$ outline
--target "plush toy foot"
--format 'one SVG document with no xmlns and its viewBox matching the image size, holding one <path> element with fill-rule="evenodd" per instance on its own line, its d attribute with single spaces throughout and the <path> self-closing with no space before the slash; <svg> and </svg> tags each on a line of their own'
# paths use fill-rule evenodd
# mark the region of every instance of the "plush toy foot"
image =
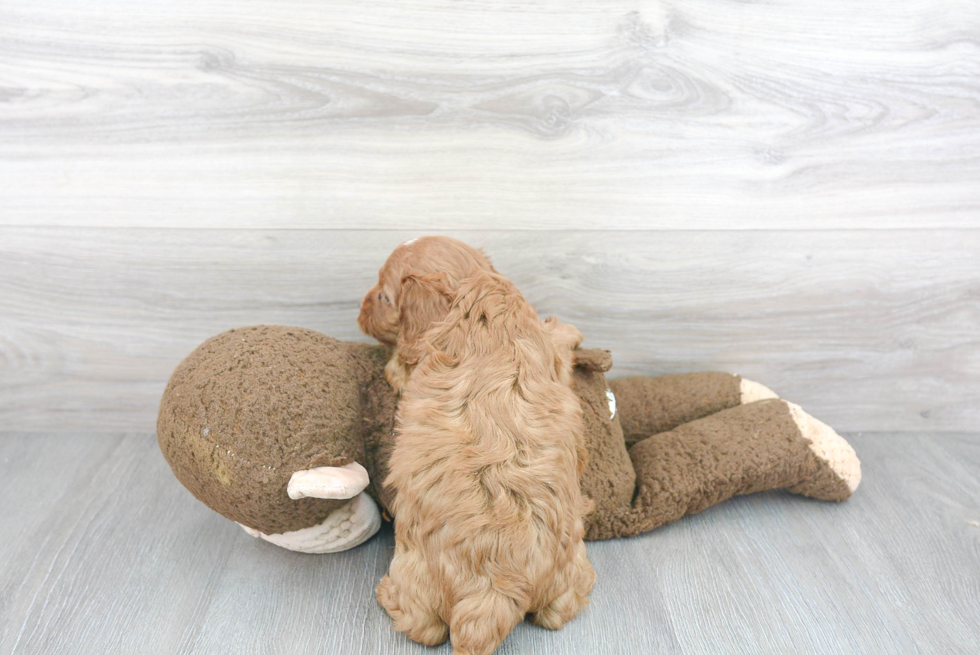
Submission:
<svg viewBox="0 0 980 655">
<path fill-rule="evenodd" d="M 799 407 L 778 399 L 768 399 L 734 407 L 647 438 L 632 447 L 629 453 L 636 475 L 636 494 L 631 505 L 602 517 L 589 527 L 587 539 L 601 539 L 639 534 L 738 495 L 773 489 L 784 489 L 821 500 L 840 501 L 847 499 L 860 483 L 860 464 L 851 446 L 830 428 L 802 411 Z"/>
<path fill-rule="evenodd" d="M 380 529 L 381 519 L 377 506 L 371 497 L 364 493 L 359 493 L 347 503 L 334 511 L 320 524 L 299 530 L 285 533 L 268 535 L 240 524 L 243 529 L 251 535 L 292 551 L 308 553 L 330 553 L 351 549 L 366 541 Z"/>
<path fill-rule="evenodd" d="M 854 492 L 860 483 L 861 475 L 860 463 L 855 452 L 848 442 L 841 437 L 830 427 L 806 413 L 797 405 L 786 402 L 788 409 L 802 436 L 808 443 L 810 449 L 819 461 L 825 465 L 817 470 L 811 477 L 787 488 L 790 492 L 824 500 L 844 500 Z M 840 488 L 841 481 L 847 486 L 847 494 L 843 494 Z"/>
<path fill-rule="evenodd" d="M 741 405 L 762 400 L 778 398 L 777 394 L 762 384 L 749 380 L 743 378 L 739 378 L 739 388 Z"/>
</svg>

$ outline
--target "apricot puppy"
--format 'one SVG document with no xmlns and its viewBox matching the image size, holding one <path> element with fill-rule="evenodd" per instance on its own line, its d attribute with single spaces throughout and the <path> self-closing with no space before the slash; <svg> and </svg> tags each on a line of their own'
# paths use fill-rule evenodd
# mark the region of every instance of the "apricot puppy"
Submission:
<svg viewBox="0 0 980 655">
<path fill-rule="evenodd" d="M 396 547 L 389 571 L 377 587 L 378 599 L 394 621 L 394 628 L 423 644 L 436 645 L 451 637 L 455 655 L 491 654 L 526 613 L 534 612 L 534 623 L 556 630 L 585 607 L 596 576 L 586 556 L 582 518 L 592 503 L 580 493 L 579 478 L 586 462 L 580 403 L 570 388 L 572 351 L 582 339 L 577 329 L 553 320 L 542 322 L 516 288 L 485 262 L 457 282 L 443 274 L 409 274 L 400 280 L 396 303 L 399 316 L 394 334 L 399 356 L 415 365 L 403 388 L 397 417 L 396 440 L 386 484 L 397 490 L 394 502 Z"/>
<path fill-rule="evenodd" d="M 392 353 L 385 371 L 386 379 L 397 392 L 403 389 L 412 369 L 420 357 L 420 337 L 429 326 L 417 320 L 445 309 L 446 298 L 452 295 L 463 279 L 479 271 L 496 272 L 487 258 L 482 252 L 450 237 L 426 236 L 407 241 L 396 248 L 379 271 L 379 281 L 363 296 L 358 322 L 362 331 L 388 346 Z M 403 316 L 401 312 L 404 297 L 403 284 L 422 283 L 439 290 L 436 294 L 417 294 L 416 303 L 433 303 L 437 304 L 424 312 L 420 308 Z"/>
</svg>

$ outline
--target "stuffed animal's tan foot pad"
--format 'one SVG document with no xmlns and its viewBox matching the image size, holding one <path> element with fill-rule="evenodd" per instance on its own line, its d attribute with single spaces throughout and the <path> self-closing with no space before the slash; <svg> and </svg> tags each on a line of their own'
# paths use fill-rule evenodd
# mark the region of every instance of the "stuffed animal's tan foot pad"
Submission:
<svg viewBox="0 0 980 655">
<path fill-rule="evenodd" d="M 310 498 L 333 499 L 347 499 L 352 498 L 363 491 L 368 485 L 370 481 L 368 473 L 364 467 L 355 461 L 342 467 L 321 467 L 293 472 L 287 487 L 287 494 L 292 499 Z"/>
<path fill-rule="evenodd" d="M 762 400 L 778 398 L 777 394 L 762 384 L 742 378 L 740 380 L 740 394 L 741 404 L 746 404 Z"/>
<path fill-rule="evenodd" d="M 344 551 L 356 547 L 371 537 L 380 529 L 381 519 L 377 506 L 371 497 L 364 493 L 360 493 L 341 507 L 330 513 L 324 521 L 317 525 L 291 532 L 268 535 L 240 524 L 243 529 L 251 535 L 292 551 L 308 553 L 328 553 Z"/>
<path fill-rule="evenodd" d="M 861 475 L 860 461 L 851 445 L 827 425 L 806 413 L 797 405 L 787 402 L 788 409 L 802 436 L 806 440 L 812 453 L 827 467 L 811 479 L 803 481 L 788 488 L 790 492 L 825 500 L 844 500 L 854 492 L 860 483 Z M 846 491 L 841 488 L 841 481 L 846 487 Z"/>
</svg>

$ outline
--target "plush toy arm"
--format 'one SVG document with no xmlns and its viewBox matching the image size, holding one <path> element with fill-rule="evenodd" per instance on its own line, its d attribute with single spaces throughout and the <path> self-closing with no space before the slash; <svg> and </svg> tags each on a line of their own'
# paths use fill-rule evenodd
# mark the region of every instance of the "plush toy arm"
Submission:
<svg viewBox="0 0 980 655">
<path fill-rule="evenodd" d="M 635 535 L 696 512 L 734 496 L 772 489 L 783 489 L 822 500 L 842 501 L 848 498 L 861 481 L 860 463 L 850 445 L 830 428 L 807 414 L 797 406 L 778 399 L 770 399 L 734 407 L 639 441 L 628 451 L 636 476 L 636 492 L 632 503 L 596 517 L 588 529 L 587 539 L 602 539 Z"/>
</svg>

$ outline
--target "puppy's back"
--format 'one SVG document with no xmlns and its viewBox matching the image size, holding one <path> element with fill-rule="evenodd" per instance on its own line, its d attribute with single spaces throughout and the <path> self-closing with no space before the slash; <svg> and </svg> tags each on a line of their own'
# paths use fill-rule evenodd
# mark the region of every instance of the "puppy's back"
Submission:
<svg viewBox="0 0 980 655">
<path fill-rule="evenodd" d="M 533 309 L 507 279 L 493 273 L 481 273 L 464 281 L 446 319 L 425 334 L 430 348 L 406 387 L 399 410 L 400 430 L 388 480 L 399 491 L 395 503 L 397 534 L 423 550 L 442 591 L 440 612 L 454 638 L 478 643 L 492 637 L 498 643 L 524 615 L 547 608 L 573 583 L 580 607 L 594 577 L 585 557 L 581 516 L 588 511 L 588 502 L 581 494 L 578 478 L 582 424 L 580 403 L 568 386 L 572 353 L 555 345 Z M 577 566 L 577 579 L 568 571 Z"/>
</svg>

